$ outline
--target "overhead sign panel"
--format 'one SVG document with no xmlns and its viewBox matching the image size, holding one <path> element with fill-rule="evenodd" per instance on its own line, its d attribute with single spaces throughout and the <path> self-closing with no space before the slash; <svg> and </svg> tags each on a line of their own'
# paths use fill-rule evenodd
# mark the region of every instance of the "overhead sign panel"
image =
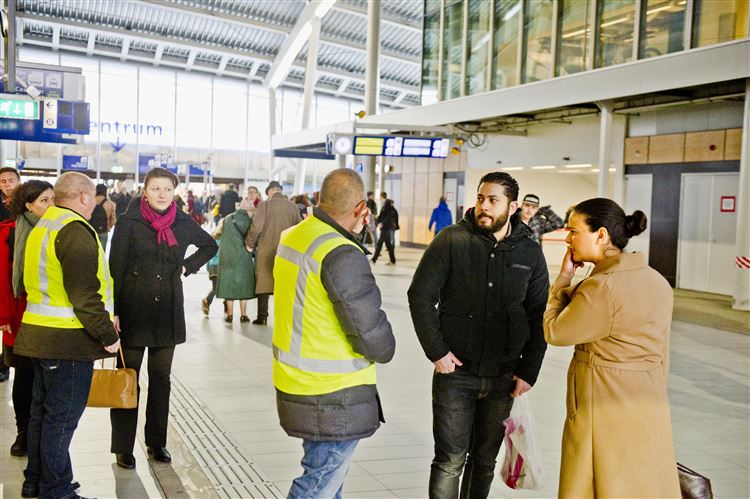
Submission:
<svg viewBox="0 0 750 499">
<path fill-rule="evenodd" d="M 445 137 L 380 136 L 373 136 L 332 134 L 327 141 L 328 154 L 349 154 L 367 156 L 406 157 L 446 158 L 450 150 L 450 139 Z"/>
</svg>

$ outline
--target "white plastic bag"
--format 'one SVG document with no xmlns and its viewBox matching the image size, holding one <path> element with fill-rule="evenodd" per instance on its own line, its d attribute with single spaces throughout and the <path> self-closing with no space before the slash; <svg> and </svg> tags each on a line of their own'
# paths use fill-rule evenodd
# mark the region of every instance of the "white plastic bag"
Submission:
<svg viewBox="0 0 750 499">
<path fill-rule="evenodd" d="M 506 485 L 512 489 L 528 489 L 535 490 L 540 488 L 543 483 L 543 471 L 541 455 L 533 433 L 532 418 L 527 393 L 515 398 L 509 416 L 503 423 L 505 427 L 504 441 L 505 453 L 500 469 L 500 475 Z"/>
</svg>

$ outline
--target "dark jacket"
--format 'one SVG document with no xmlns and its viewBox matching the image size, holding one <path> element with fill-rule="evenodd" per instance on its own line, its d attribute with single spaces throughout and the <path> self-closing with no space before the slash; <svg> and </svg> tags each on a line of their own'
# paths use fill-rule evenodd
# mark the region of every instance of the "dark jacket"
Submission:
<svg viewBox="0 0 750 499">
<path fill-rule="evenodd" d="M 110 269 L 114 283 L 114 299 L 115 315 L 119 315 L 122 341 L 125 346 L 172 346 L 185 342 L 186 336 L 181 269 L 185 267 L 185 276 L 197 272 L 218 250 L 214 240 L 186 214 L 178 210 L 171 228 L 178 242 L 177 246 L 170 248 L 164 243 L 157 245 L 157 235 L 150 223 L 144 220 L 140 213 L 140 198 L 135 198 L 128 209 L 117 221 L 112 238 L 110 253 Z M 185 260 L 185 253 L 189 245 L 196 245 L 198 250 Z"/>
<path fill-rule="evenodd" d="M 54 244 L 62 269 L 64 287 L 78 319 L 83 325 L 85 329 L 74 329 L 54 328 L 22 323 L 15 342 L 13 353 L 35 358 L 81 361 L 90 361 L 115 355 L 106 352 L 103 347 L 114 344 L 119 339 L 99 294 L 100 282 L 97 277 L 98 259 L 98 243 L 97 234 L 81 222 L 72 222 L 63 227 L 59 232 Z"/>
<path fill-rule="evenodd" d="M 235 212 L 237 205 L 240 201 L 240 197 L 238 193 L 232 189 L 229 189 L 221 195 L 219 203 L 219 215 L 223 218 Z"/>
<path fill-rule="evenodd" d="M 322 261 L 321 280 L 334 307 L 334 311 L 355 351 L 372 362 L 388 363 L 395 353 L 395 341 L 391 327 L 383 310 L 380 293 L 370 267 L 366 251 L 355 238 L 319 209 L 315 207 L 314 216 L 331 226 L 348 239 L 356 243 L 362 250 L 349 245 L 343 245 L 331 251 Z M 364 438 L 372 435 L 384 420 L 376 385 L 361 385 L 322 395 L 312 396 L 292 395 L 277 390 L 277 407 L 282 428 L 291 436 L 317 441 L 341 441 Z"/>
<path fill-rule="evenodd" d="M 433 211 L 427 228 L 432 231 L 433 224 L 435 225 L 434 232 L 436 234 L 446 227 L 452 224 L 452 215 L 446 201 L 440 201 L 439 205 Z"/>
<path fill-rule="evenodd" d="M 543 315 L 548 297 L 549 279 L 546 263 L 540 246 L 531 240 L 531 230 L 515 216 L 511 218 L 511 233 L 498 243 L 493 236 L 476 227 L 474 209 L 470 209 L 463 220 L 441 231 L 426 250 L 414 275 L 408 294 L 410 310 L 415 329 L 426 356 L 433 362 L 451 352 L 464 364 L 460 369 L 479 376 L 496 376 L 514 374 L 531 384 L 535 383 L 546 349 L 543 330 Z"/>
<path fill-rule="evenodd" d="M 380 225 L 382 230 L 399 230 L 398 217 L 398 213 L 393 205 L 393 201 L 388 198 L 385 202 L 377 219 L 378 224 Z"/>
</svg>

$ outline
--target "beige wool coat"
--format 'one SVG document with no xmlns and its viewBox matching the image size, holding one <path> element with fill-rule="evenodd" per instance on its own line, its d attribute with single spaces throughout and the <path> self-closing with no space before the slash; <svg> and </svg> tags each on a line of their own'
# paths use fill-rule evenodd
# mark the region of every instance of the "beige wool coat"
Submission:
<svg viewBox="0 0 750 499">
<path fill-rule="evenodd" d="M 560 346 L 576 345 L 568 372 L 566 404 L 567 412 L 562 441 L 562 457 L 558 495 L 562 498 L 681 498 L 676 466 L 666 382 L 669 365 L 669 337 L 674 294 L 666 280 L 648 265 L 642 254 L 623 253 L 598 263 L 589 277 L 576 285 L 551 293 L 544 319 L 545 338 L 549 344 Z"/>
<path fill-rule="evenodd" d="M 297 206 L 280 193 L 276 193 L 274 196 L 258 205 L 252 218 L 252 225 L 246 236 L 246 244 L 255 248 L 256 282 L 255 287 L 255 295 L 273 293 L 274 282 L 273 275 L 273 266 L 276 253 L 282 231 L 300 222 L 301 218 Z"/>
</svg>

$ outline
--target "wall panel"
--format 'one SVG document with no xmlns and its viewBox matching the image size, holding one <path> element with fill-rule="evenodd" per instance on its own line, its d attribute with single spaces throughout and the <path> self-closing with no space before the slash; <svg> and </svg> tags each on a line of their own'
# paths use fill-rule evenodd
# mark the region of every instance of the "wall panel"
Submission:
<svg viewBox="0 0 750 499">
<path fill-rule="evenodd" d="M 676 163 L 684 161 L 684 144 L 685 138 L 683 133 L 678 134 L 658 135 L 650 137 L 649 145 L 648 162 L 652 164 L 661 163 Z"/>
<path fill-rule="evenodd" d="M 625 143 L 624 160 L 625 164 L 644 164 L 648 163 L 649 137 L 630 137 L 625 139 Z"/>
<path fill-rule="evenodd" d="M 719 131 L 691 132 L 685 134 L 685 162 L 722 161 L 724 154 L 724 150 L 725 130 L 717 130 Z"/>
<path fill-rule="evenodd" d="M 741 152 L 742 130 L 740 127 L 735 129 L 730 129 L 726 130 L 724 154 L 724 160 L 737 160 L 741 159 Z"/>
</svg>

